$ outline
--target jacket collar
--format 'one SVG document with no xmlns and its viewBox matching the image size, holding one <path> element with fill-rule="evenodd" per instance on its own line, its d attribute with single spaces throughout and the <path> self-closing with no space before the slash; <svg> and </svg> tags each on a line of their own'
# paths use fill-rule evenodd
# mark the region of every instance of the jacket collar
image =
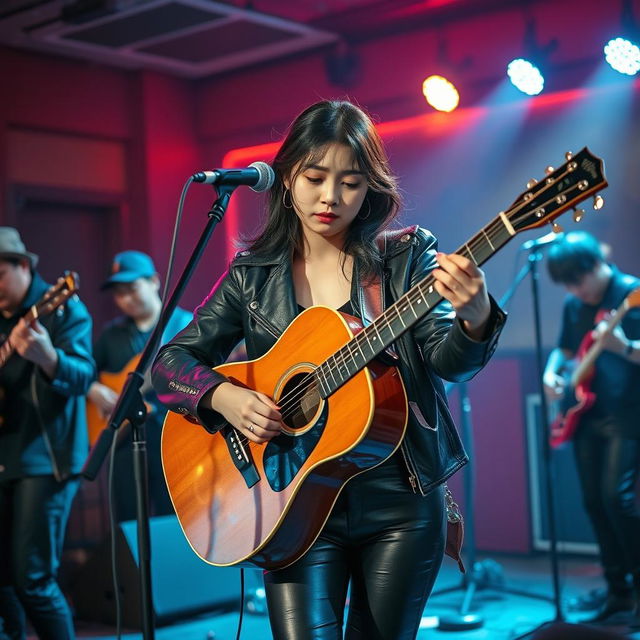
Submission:
<svg viewBox="0 0 640 640">
<path fill-rule="evenodd" d="M 398 230 L 386 231 L 380 234 L 378 243 L 381 251 L 384 253 L 384 259 L 391 258 L 405 251 L 414 243 L 417 225 Z M 236 255 L 233 261 L 233 266 L 264 266 L 290 263 L 290 252 L 286 247 L 281 250 L 266 254 L 256 254 L 248 250 L 239 251 Z"/>
</svg>

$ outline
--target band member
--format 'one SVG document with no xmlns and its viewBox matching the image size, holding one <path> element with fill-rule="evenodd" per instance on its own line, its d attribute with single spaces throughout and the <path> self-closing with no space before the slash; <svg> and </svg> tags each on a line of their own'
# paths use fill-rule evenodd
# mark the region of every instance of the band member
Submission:
<svg viewBox="0 0 640 640">
<path fill-rule="evenodd" d="M 0 335 L 15 350 L 0 371 L 0 385 L 3 391 L 2 422 L 0 429 L 0 601 L 0 639 L 24 638 L 26 633 L 25 613 L 39 638 L 61 640 L 74 638 L 74 631 L 70 610 L 57 582 L 57 575 L 69 511 L 78 486 L 78 477 L 88 450 L 84 397 L 96 372 L 91 353 L 91 319 L 84 305 L 74 296 L 54 312 L 28 323 L 22 318 L 44 295 L 49 287 L 35 270 L 39 257 L 27 251 L 15 228 L 0 227 Z"/>
<path fill-rule="evenodd" d="M 396 342 L 400 369 L 413 411 L 404 442 L 386 462 L 348 481 L 315 543 L 303 557 L 286 568 L 265 572 L 265 582 L 270 621 L 274 639 L 341 638 L 347 587 L 351 587 L 347 637 L 403 640 L 416 637 L 423 609 L 441 564 L 445 539 L 444 481 L 467 461 L 445 403 L 441 378 L 467 380 L 483 367 L 493 351 L 505 317 L 488 295 L 483 272 L 463 256 L 439 254 L 434 236 L 416 227 L 396 236 L 380 255 L 375 239 L 395 217 L 401 200 L 383 146 L 371 119 L 359 108 L 345 101 L 322 101 L 307 108 L 293 123 L 274 161 L 275 183 L 271 191 L 266 226 L 233 263 L 195 313 L 194 321 L 159 353 L 153 368 L 154 384 L 161 400 L 215 432 L 227 421 L 254 443 L 266 443 L 280 433 L 283 422 L 279 407 L 268 396 L 231 383 L 209 367 L 221 364 L 238 341 L 245 337 L 249 359 L 262 355 L 275 343 L 274 328 L 281 331 L 303 308 L 321 304 L 357 316 L 361 314 L 361 291 L 375 274 L 387 273 L 387 303 L 431 272 L 438 290 L 447 300 Z"/>
<path fill-rule="evenodd" d="M 586 510 L 593 526 L 600 549 L 601 560 L 608 589 L 606 600 L 601 609 L 593 618 L 593 622 L 607 622 L 616 614 L 635 611 L 635 624 L 640 620 L 640 515 L 635 505 L 635 485 L 640 467 L 640 365 L 640 313 L 632 308 L 612 332 L 604 332 L 606 322 L 596 323 L 598 312 L 615 310 L 630 292 L 640 286 L 638 278 L 622 273 L 614 266 L 607 263 L 596 239 L 586 232 L 570 232 L 550 248 L 548 259 L 548 270 L 553 281 L 563 285 L 568 293 L 564 306 L 558 346 L 550 354 L 544 373 L 545 392 L 550 400 L 561 398 L 567 388 L 566 378 L 562 374 L 576 355 L 583 338 L 592 330 L 594 337 L 602 336 L 604 350 L 595 361 L 595 376 L 590 386 L 596 397 L 593 407 L 582 416 L 574 438 L 574 453 Z"/>
<path fill-rule="evenodd" d="M 98 372 L 117 373 L 123 371 L 133 358 L 141 353 L 157 323 L 161 312 L 160 281 L 151 257 L 139 251 L 125 251 L 116 255 L 112 261 L 110 275 L 101 288 L 110 291 L 115 304 L 122 314 L 113 320 L 104 328 L 94 346 L 94 355 Z M 149 407 L 146 425 L 149 497 L 152 515 L 164 515 L 174 513 L 163 476 L 160 454 L 160 436 L 166 409 L 159 401 L 149 382 L 143 385 L 143 396 Z M 119 522 L 136 518 L 136 509 L 131 438 L 122 438 L 117 446 L 114 464 L 114 495 L 116 518 Z M 88 398 L 97 405 L 104 417 L 108 417 L 114 408 L 121 389 L 114 389 L 96 380 L 90 387 Z M 166 342 L 191 321 L 192 314 L 178 307 L 174 312 L 162 336 L 162 343 Z"/>
</svg>

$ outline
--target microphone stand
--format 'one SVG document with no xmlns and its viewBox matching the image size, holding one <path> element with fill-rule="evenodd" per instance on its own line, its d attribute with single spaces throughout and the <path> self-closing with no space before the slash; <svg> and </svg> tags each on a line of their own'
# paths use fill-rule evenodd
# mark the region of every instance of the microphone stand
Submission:
<svg viewBox="0 0 640 640">
<path fill-rule="evenodd" d="M 159 320 L 142 353 L 138 364 L 133 372 L 129 373 L 128 378 L 105 428 L 91 451 L 81 474 L 90 481 L 95 479 L 111 447 L 117 431 L 126 420 L 132 424 L 134 473 L 136 497 L 137 535 L 139 563 L 142 628 L 144 640 L 154 640 L 153 602 L 150 560 L 151 556 L 148 497 L 148 481 L 145 424 L 147 411 L 140 390 L 144 380 L 144 373 L 150 365 L 160 344 L 162 334 L 185 288 L 192 276 L 214 229 L 224 216 L 230 198 L 235 186 L 217 186 L 218 196 L 208 213 L 209 219 L 176 286 L 161 313 Z"/>
<path fill-rule="evenodd" d="M 494 567 L 483 561 L 476 564 L 476 550 L 474 504 L 474 491 L 473 434 L 471 418 L 471 406 L 465 382 L 457 384 L 459 391 L 462 442 L 469 453 L 469 462 L 463 472 L 463 489 L 465 500 L 465 561 L 470 570 L 464 575 L 460 585 L 436 591 L 432 595 L 439 595 L 463 589 L 465 593 L 458 613 L 440 617 L 438 628 L 447 631 L 476 629 L 483 626 L 484 620 L 479 614 L 469 614 L 471 603 L 477 589 L 490 586 L 511 594 L 554 602 L 556 617 L 552 622 L 563 621 L 561 606 L 557 546 L 555 507 L 552 490 L 551 449 L 548 436 L 549 430 L 547 405 L 542 382 L 543 365 L 537 264 L 542 259 L 541 250 L 547 243 L 529 242 L 522 245 L 529 253 L 528 261 L 518 273 L 510 287 L 498 302 L 501 307 L 507 304 L 522 281 L 530 274 L 534 312 L 535 346 L 541 404 L 544 447 L 544 468 L 543 472 L 548 514 L 551 564 L 554 590 L 553 599 L 548 596 L 505 587 L 497 583 L 499 575 Z M 455 385 L 451 383 L 446 386 L 447 393 Z M 537 629 L 517 638 L 525 638 Z"/>
<path fill-rule="evenodd" d="M 528 261 L 528 271 L 530 275 L 534 316 L 535 342 L 535 349 L 539 391 L 542 429 L 538 431 L 538 436 L 542 439 L 544 491 L 546 496 L 547 515 L 549 534 L 550 556 L 553 590 L 553 602 L 555 610 L 555 619 L 543 623 L 523 635 L 518 636 L 513 640 L 518 640 L 529 637 L 539 629 L 557 622 L 563 622 L 564 618 L 561 605 L 561 592 L 559 576 L 558 551 L 555 498 L 553 490 L 554 475 L 551 463 L 551 447 L 549 439 L 550 431 L 548 415 L 548 407 L 543 382 L 544 365 L 543 361 L 539 296 L 539 274 L 537 266 L 542 257 L 540 246 L 532 246 L 530 250 Z"/>
</svg>

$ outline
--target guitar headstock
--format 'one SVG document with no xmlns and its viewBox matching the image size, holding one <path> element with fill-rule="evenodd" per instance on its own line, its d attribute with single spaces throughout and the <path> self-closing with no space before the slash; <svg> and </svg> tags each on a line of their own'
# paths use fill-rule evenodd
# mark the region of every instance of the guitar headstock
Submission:
<svg viewBox="0 0 640 640">
<path fill-rule="evenodd" d="M 79 277 L 76 272 L 66 271 L 57 281 L 45 294 L 41 300 L 37 305 L 38 316 L 46 315 L 52 312 L 58 307 L 62 305 L 79 290 Z"/>
<path fill-rule="evenodd" d="M 546 177 L 540 181 L 532 180 L 527 184 L 527 190 L 521 194 L 504 214 L 509 220 L 514 230 L 518 232 L 540 227 L 547 223 L 553 223 L 553 231 L 558 232 L 563 230 L 553 221 L 559 216 L 608 185 L 604 173 L 604 165 L 603 160 L 593 155 L 586 147 L 574 155 L 567 151 L 565 164 L 556 169 L 548 167 Z M 595 210 L 600 209 L 604 202 L 601 196 L 594 195 L 593 204 Z M 575 209 L 574 220 L 579 223 L 585 213 L 583 209 Z"/>
</svg>

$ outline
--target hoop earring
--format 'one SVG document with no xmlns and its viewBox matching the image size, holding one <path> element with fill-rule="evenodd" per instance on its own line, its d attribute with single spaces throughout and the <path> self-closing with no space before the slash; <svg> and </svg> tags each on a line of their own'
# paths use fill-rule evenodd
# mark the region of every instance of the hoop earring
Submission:
<svg viewBox="0 0 640 640">
<path fill-rule="evenodd" d="M 287 209 L 291 209 L 294 207 L 293 206 L 289 190 L 285 189 L 283 193 L 282 202 L 284 208 Z M 288 206 L 286 203 L 286 198 L 288 194 L 289 196 L 290 203 Z"/>
<path fill-rule="evenodd" d="M 366 215 L 361 215 L 359 212 L 358 216 L 361 220 L 365 220 L 369 218 L 371 214 L 371 204 L 367 197 L 365 200 L 368 206 L 368 210 Z"/>
</svg>

